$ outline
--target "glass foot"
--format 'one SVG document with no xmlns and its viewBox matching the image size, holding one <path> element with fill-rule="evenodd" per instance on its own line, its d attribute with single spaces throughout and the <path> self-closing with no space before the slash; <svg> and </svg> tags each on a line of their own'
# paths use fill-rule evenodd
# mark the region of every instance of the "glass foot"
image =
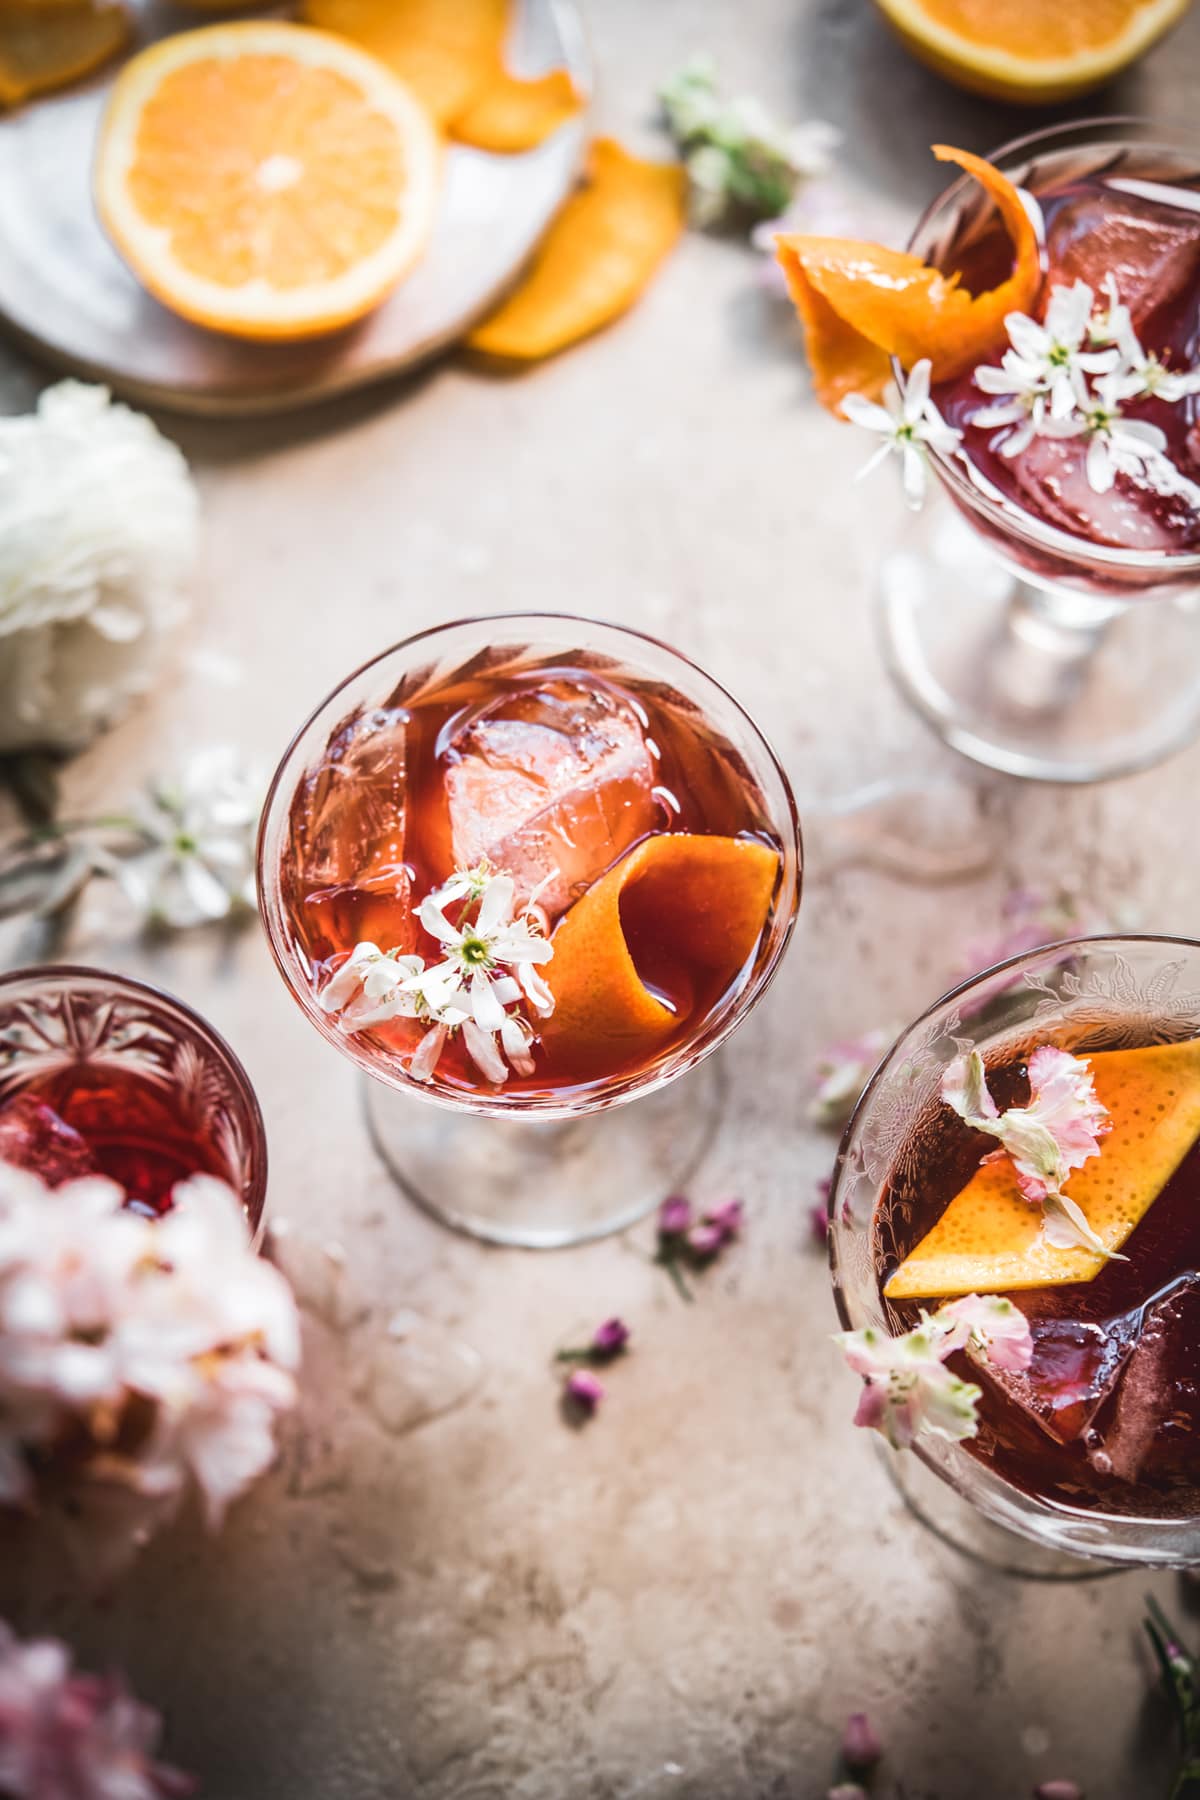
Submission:
<svg viewBox="0 0 1200 1800">
<path fill-rule="evenodd" d="M 1153 766 L 1200 731 L 1200 594 L 1112 603 L 1059 588 L 1040 588 L 1012 574 L 942 499 L 914 518 L 905 542 L 884 560 L 879 582 L 879 621 L 886 664 L 907 699 L 948 744 L 980 764 L 1018 777 L 1086 784 Z"/>
<path fill-rule="evenodd" d="M 497 1118 L 435 1106 L 366 1077 L 364 1084 L 365 1107 L 374 1145 L 399 1185 L 417 1204 L 452 1229 L 498 1244 L 538 1249 L 566 1247 L 617 1232 L 641 1220 L 693 1175 L 718 1130 L 725 1089 L 711 1060 L 670 1085 L 626 1105 L 586 1113 L 564 1121 L 540 1122 L 523 1117 Z"/>
<path fill-rule="evenodd" d="M 993 1522 L 911 1452 L 897 1452 L 878 1439 L 877 1447 L 889 1476 L 908 1510 L 941 1541 L 970 1560 L 1002 1573 L 1031 1580 L 1056 1581 L 1087 1581 L 1121 1573 L 1124 1566 L 1101 1557 L 1067 1552 L 1028 1539 Z"/>
</svg>

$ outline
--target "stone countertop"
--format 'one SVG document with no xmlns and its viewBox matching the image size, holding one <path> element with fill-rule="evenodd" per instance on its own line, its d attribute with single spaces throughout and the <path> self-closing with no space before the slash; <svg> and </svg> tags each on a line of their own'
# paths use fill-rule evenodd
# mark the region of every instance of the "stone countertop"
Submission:
<svg viewBox="0 0 1200 1800">
<path fill-rule="evenodd" d="M 79 1600 L 63 1573 L 13 1558 L 0 1572 L 0 1615 L 72 1638 L 86 1663 L 126 1666 L 138 1691 L 168 1712 L 171 1758 L 200 1772 L 212 1800 L 819 1800 L 847 1712 L 868 1709 L 908 1800 L 1020 1800 L 1038 1779 L 1070 1775 L 1093 1800 L 1136 1800 L 1164 1793 L 1171 1745 L 1138 1621 L 1146 1588 L 1186 1611 L 1176 1580 L 1129 1574 L 1070 1586 L 1017 1581 L 963 1560 L 905 1514 L 866 1437 L 849 1428 L 855 1388 L 827 1341 L 834 1323 L 824 1259 L 807 1241 L 807 1210 L 834 1143 L 805 1124 L 805 1073 L 831 1036 L 916 1015 L 951 979 L 965 939 L 993 926 L 1014 883 L 1069 887 L 1099 908 L 1161 931 L 1196 932 L 1198 746 L 1151 774 L 1090 791 L 1052 791 L 979 777 L 930 739 L 891 690 L 874 650 L 868 601 L 872 568 L 899 516 L 890 485 L 852 486 L 863 447 L 813 405 L 790 318 L 757 284 L 754 258 L 737 244 L 691 235 L 636 313 L 603 337 L 517 379 L 495 380 L 451 360 L 404 384 L 276 424 L 162 423 L 191 457 L 205 501 L 204 570 L 189 656 L 180 677 L 70 768 L 71 810 L 107 802 L 187 745 L 230 737 L 270 762 L 335 674 L 417 628 L 469 613 L 559 607 L 650 628 L 713 669 L 771 734 L 808 809 L 888 773 L 974 784 L 1001 847 L 984 875 L 936 888 L 822 857 L 819 821 L 798 932 L 778 983 L 721 1056 L 728 1108 L 696 1193 L 745 1195 L 749 1228 L 687 1308 L 647 1258 L 652 1229 L 556 1255 L 490 1251 L 444 1232 L 398 1196 L 366 1140 L 356 1074 L 304 1023 L 256 931 L 199 933 L 147 948 L 119 920 L 73 946 L 82 957 L 152 978 L 201 1007 L 234 1042 L 258 1087 L 271 1136 L 271 1203 L 310 1249 L 306 1400 L 281 1462 L 210 1543 L 185 1519 L 158 1541 L 105 1608 Z M 961 96 L 908 60 L 865 0 L 596 0 L 591 7 L 602 125 L 649 149 L 652 87 L 694 48 L 711 47 L 726 78 L 795 116 L 826 115 L 844 130 L 847 196 L 900 237 L 939 179 L 925 146 L 940 138 L 982 150 L 1042 120 Z M 563 1426 L 549 1363 L 554 1348 L 614 1310 L 634 1324 L 637 1345 L 588 1430 Z M 1079 111 L 1181 113 L 1200 82 L 1200 13 L 1130 74 Z M 26 406 L 44 376 L 6 352 L 0 360 L 0 404 Z M 345 1247 L 344 1291 L 323 1293 L 319 1243 Z M 408 1349 L 385 1351 L 384 1323 L 407 1313 Z M 28 932 L 9 944 L 10 960 L 39 953 Z"/>
</svg>

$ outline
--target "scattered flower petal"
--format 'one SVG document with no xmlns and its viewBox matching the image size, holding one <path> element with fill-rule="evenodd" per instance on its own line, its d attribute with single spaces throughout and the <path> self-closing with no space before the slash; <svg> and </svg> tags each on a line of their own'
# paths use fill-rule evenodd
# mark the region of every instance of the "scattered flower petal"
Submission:
<svg viewBox="0 0 1200 1800">
<path fill-rule="evenodd" d="M 738 1235 L 744 1222 L 744 1208 L 741 1200 L 734 1198 L 706 1211 L 704 1215 L 705 1221 L 719 1230 L 726 1241 Z"/>
<path fill-rule="evenodd" d="M 720 1227 L 711 1223 L 703 1222 L 690 1228 L 686 1234 L 686 1241 L 688 1248 L 694 1256 L 701 1260 L 710 1260 L 718 1254 L 726 1242 L 726 1234 Z"/>
</svg>

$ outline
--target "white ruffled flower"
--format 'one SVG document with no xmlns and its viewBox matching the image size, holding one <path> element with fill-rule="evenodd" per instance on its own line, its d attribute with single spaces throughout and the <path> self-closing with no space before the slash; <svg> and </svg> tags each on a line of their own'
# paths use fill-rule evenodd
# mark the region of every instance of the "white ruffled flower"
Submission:
<svg viewBox="0 0 1200 1800">
<path fill-rule="evenodd" d="M 417 1017 L 421 1011 L 419 999 L 404 984 L 407 979 L 419 973 L 424 966 L 422 957 L 383 951 L 371 941 L 361 941 L 319 994 L 319 1004 L 324 1012 L 340 1015 L 342 1023 L 351 1031 L 363 1030 L 397 1017 Z"/>
<path fill-rule="evenodd" d="M 131 1800 L 167 1800 L 194 1792 L 192 1779 L 153 1760 L 162 1731 L 159 1715 L 133 1698 L 121 1681 L 111 1676 L 94 1677 L 74 1672 L 66 1645 L 50 1638 L 22 1642 L 0 1621 L 0 1790 L 8 1800 Z"/>
<path fill-rule="evenodd" d="M 155 1519 L 195 1484 L 212 1527 L 219 1524 L 227 1507 L 273 1460 L 275 1421 L 293 1405 L 300 1345 L 298 1319 L 291 1290 L 277 1270 L 254 1254 L 243 1209 L 226 1183 L 200 1174 L 174 1187 L 172 1212 L 157 1221 L 126 1210 L 121 1187 L 101 1176 L 86 1177 L 50 1190 L 37 1176 L 0 1165 L 0 1504 L 27 1504 L 35 1495 L 30 1451 L 49 1461 L 68 1427 L 91 1438 L 91 1454 L 69 1466 L 79 1481 L 116 1483 L 145 1503 L 145 1519 Z M 114 1449 L 121 1419 L 134 1401 L 149 1408 L 149 1423 L 134 1449 Z M 130 1530 L 136 1529 L 136 1506 L 129 1512 Z"/>
<path fill-rule="evenodd" d="M 930 396 L 931 361 L 923 358 L 914 365 L 897 399 L 885 407 L 857 394 L 847 395 L 840 409 L 850 421 L 883 437 L 884 441 L 859 472 L 858 480 L 872 472 L 889 454 L 897 454 L 901 459 L 904 494 L 909 507 L 917 511 L 923 503 L 927 484 L 927 451 L 931 449 L 949 456 L 960 445 L 962 433 L 946 423 Z"/>
<path fill-rule="evenodd" d="M 105 388 L 68 380 L 43 392 L 35 414 L 0 419 L 0 752 L 31 747 L 78 749 L 153 684 L 166 644 L 186 611 L 185 592 L 197 549 L 197 496 L 182 455 L 146 417 L 111 401 Z"/>
<path fill-rule="evenodd" d="M 134 822 L 146 845 L 121 859 L 105 855 L 102 866 L 116 877 L 134 905 L 147 917 L 180 929 L 226 917 L 235 907 L 255 905 L 254 851 L 263 788 L 259 774 L 228 747 L 213 747 L 194 754 L 174 777 L 154 784 L 134 807 Z"/>
<path fill-rule="evenodd" d="M 997 1139 L 1001 1147 L 987 1161 L 1009 1157 L 1023 1198 L 1043 1208 L 1045 1241 L 1057 1248 L 1085 1247 L 1108 1259 L 1125 1260 L 1107 1249 L 1076 1202 L 1062 1191 L 1072 1172 L 1100 1152 L 1100 1139 L 1112 1128 L 1109 1113 L 1097 1097 L 1089 1062 L 1047 1044 L 1035 1050 L 1027 1063 L 1031 1098 L 1027 1107 L 1010 1107 L 1001 1114 L 988 1088 L 984 1062 L 977 1049 L 949 1064 L 942 1081 L 942 1098 L 970 1127 Z"/>
</svg>

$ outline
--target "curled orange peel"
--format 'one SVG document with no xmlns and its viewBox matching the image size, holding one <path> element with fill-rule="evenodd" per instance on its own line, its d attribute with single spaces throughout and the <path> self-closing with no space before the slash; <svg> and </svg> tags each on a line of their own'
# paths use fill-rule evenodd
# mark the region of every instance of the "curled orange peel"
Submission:
<svg viewBox="0 0 1200 1800">
<path fill-rule="evenodd" d="M 487 80 L 467 106 L 453 119 L 452 134 L 455 140 L 494 153 L 519 153 L 537 146 L 580 111 L 581 99 L 568 72 L 560 67 L 540 77 L 524 78 L 514 75 L 502 63 L 495 67 Z"/>
<path fill-rule="evenodd" d="M 807 351 L 817 397 L 828 410 L 839 414 L 842 401 L 853 391 L 878 399 L 889 377 L 892 356 L 907 370 L 923 358 L 931 359 L 933 380 L 951 379 L 987 356 L 1002 333 L 1006 313 L 1030 310 L 1041 282 L 1039 237 L 1014 185 L 991 163 L 966 151 L 935 144 L 933 154 L 941 161 L 955 163 L 980 183 L 996 203 L 1013 246 L 1013 271 L 1000 285 L 974 296 L 960 285 L 958 274 L 945 275 L 910 253 L 856 240 L 782 233 L 777 240 L 777 255 L 805 330 Z"/>
<path fill-rule="evenodd" d="M 677 1033 L 695 1003 L 688 971 L 702 971 L 706 993 L 730 985 L 754 952 L 768 918 L 781 864 L 777 851 L 757 840 L 686 834 L 664 834 L 643 840 L 587 891 L 562 919 L 553 936 L 554 955 L 543 971 L 555 999 L 555 1012 L 538 1029 L 551 1055 L 560 1049 L 578 1069 L 607 1074 L 653 1053 Z M 674 1010 L 644 984 L 633 955 L 639 938 L 660 933 L 665 920 L 674 964 L 670 984 Z"/>
</svg>

